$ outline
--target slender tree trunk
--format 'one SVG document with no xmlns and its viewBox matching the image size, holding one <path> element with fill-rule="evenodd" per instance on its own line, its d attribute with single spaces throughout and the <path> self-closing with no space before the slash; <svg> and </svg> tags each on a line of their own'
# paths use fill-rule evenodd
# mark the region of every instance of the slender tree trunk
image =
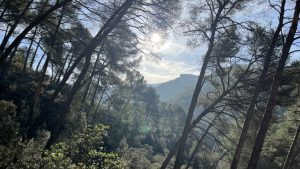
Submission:
<svg viewBox="0 0 300 169">
<path fill-rule="evenodd" d="M 105 85 L 105 87 L 103 89 L 101 96 L 98 101 L 98 103 L 94 112 L 94 114 L 96 114 L 100 105 L 103 98 L 108 85 Z"/>
<path fill-rule="evenodd" d="M 201 70 L 192 98 L 188 112 L 187 117 L 179 146 L 174 166 L 174 169 L 179 169 L 183 163 L 184 150 L 185 148 L 189 132 L 189 128 L 193 117 L 194 111 L 196 107 L 198 98 L 203 85 L 204 78 L 205 74 L 211 55 L 213 48 L 217 24 L 222 11 L 229 1 L 225 1 L 223 5 L 220 6 L 216 15 L 216 17 L 213 22 L 211 26 L 211 36 L 210 36 L 208 49 L 204 58 L 204 59 Z"/>
<path fill-rule="evenodd" d="M 243 73 L 238 79 L 230 88 L 225 91 L 211 104 L 204 110 L 203 110 L 197 118 L 190 124 L 188 128 L 188 132 L 189 132 L 199 123 L 202 118 L 206 116 L 209 112 L 213 110 L 216 105 L 222 101 L 225 96 L 229 94 L 232 90 L 236 88 L 240 81 L 245 77 L 246 73 Z M 181 141 L 181 136 L 176 144 L 177 145 L 173 147 L 163 162 L 161 169 L 165 169 L 173 156 L 174 156 L 179 147 L 179 145 Z M 245 72 L 247 72 L 250 67 L 250 65 L 249 65 Z"/>
<path fill-rule="evenodd" d="M 37 54 L 37 52 L 39 48 L 41 41 L 41 37 L 38 42 L 34 52 L 32 56 L 30 64 L 30 68 L 32 69 L 34 61 L 35 61 L 35 58 Z"/>
<path fill-rule="evenodd" d="M 11 65 L 11 63 L 18 49 L 18 46 L 16 46 L 12 52 L 12 53 L 8 61 L 8 64 L 6 65 Z"/>
<path fill-rule="evenodd" d="M 56 85 L 59 84 L 60 80 L 61 77 L 64 72 L 65 67 L 71 53 L 72 49 L 72 47 L 68 52 L 66 56 L 62 66 L 60 70 L 57 78 L 55 83 Z M 70 61 L 71 63 L 71 60 Z"/>
<path fill-rule="evenodd" d="M 68 72 L 73 62 L 74 56 L 74 54 L 72 54 L 69 62 L 68 63 L 67 67 L 65 71 L 66 72 Z M 58 84 L 59 84 L 59 83 L 58 82 Z"/>
<path fill-rule="evenodd" d="M 218 117 L 219 117 L 220 113 L 218 113 L 211 122 L 201 137 L 198 141 L 196 146 L 191 155 L 191 157 L 190 157 L 185 169 L 188 169 L 190 167 L 191 163 L 195 156 L 202 143 L 203 140 L 208 133 L 210 129 L 212 126 L 212 125 Z"/>
<path fill-rule="evenodd" d="M 38 70 L 42 61 L 44 58 L 46 54 L 46 52 L 44 52 L 39 61 L 37 66 L 36 67 L 35 71 L 38 72 Z"/>
<path fill-rule="evenodd" d="M 7 35 L 9 27 L 9 24 L 7 24 L 4 35 L 4 37 Z"/>
<path fill-rule="evenodd" d="M 81 103 L 81 109 L 83 112 L 86 106 L 87 97 L 91 88 L 91 84 L 93 80 L 93 78 L 91 78 L 88 82 L 82 96 Z"/>
<path fill-rule="evenodd" d="M 40 105 L 40 96 L 42 92 L 42 87 L 44 80 L 46 76 L 46 72 L 52 56 L 51 57 L 51 52 L 48 52 L 47 55 L 46 60 L 43 66 L 42 71 L 39 76 L 38 81 L 38 85 L 35 91 L 35 93 L 33 99 L 33 103 L 31 107 L 31 109 L 28 120 L 28 125 L 26 126 L 32 126 L 30 125 L 34 118 L 33 118 L 35 114 L 38 114 Z M 55 30 L 55 31 L 51 38 L 50 46 L 53 46 L 55 42 L 56 37 L 62 22 L 62 20 L 64 13 L 64 8 L 63 8 L 57 24 Z M 53 67 L 53 64 L 52 65 Z M 53 73 L 53 70 L 52 71 Z"/>
<path fill-rule="evenodd" d="M 51 130 L 51 134 L 49 139 L 47 143 L 45 148 L 48 149 L 50 149 L 50 147 L 57 139 L 59 135 L 61 128 L 61 126 L 67 115 L 72 102 L 75 95 L 78 90 L 79 90 L 81 82 L 82 82 L 89 67 L 91 59 L 91 57 L 88 57 L 86 58 L 84 66 L 78 78 L 74 84 L 64 104 L 63 112 L 59 115 L 59 118 L 57 122 L 56 127 L 53 127 L 55 128 Z"/>
<path fill-rule="evenodd" d="M 100 82 L 101 77 L 99 74 L 99 76 L 96 83 L 94 92 L 91 101 L 92 99 L 91 103 L 91 107 L 93 107 L 95 102 L 96 97 L 99 85 L 101 84 L 99 84 Z"/>
<path fill-rule="evenodd" d="M 53 94 L 50 99 L 50 102 L 53 103 L 58 94 L 79 62 L 80 62 L 81 58 L 86 57 L 86 59 L 85 63 L 89 66 L 89 61 L 96 47 L 103 42 L 108 35 L 118 24 L 131 6 L 135 0 L 126 0 L 112 15 L 97 34 L 89 43 L 72 66 L 68 72 L 67 71 L 65 76 L 64 76 L 62 81 L 57 88 L 57 89 Z M 74 84 L 70 93 L 67 98 L 63 111 L 59 116 L 59 118 L 55 127 L 52 131 L 50 138 L 47 143 L 46 147 L 44 147 L 48 149 L 55 142 L 58 137 L 60 130 L 62 124 L 69 110 L 72 101 L 75 94 L 80 87 L 81 85 L 81 81 L 83 80 L 87 70 L 84 68 L 80 74 L 78 78 Z M 45 114 L 40 112 L 40 116 L 44 116 Z M 37 128 L 34 123 L 34 127 L 31 129 Z M 36 131 L 31 131 L 29 132 L 33 133 Z M 38 119 L 42 119 L 44 118 L 40 118 Z M 39 123 L 41 122 L 36 122 Z"/>
<path fill-rule="evenodd" d="M 51 67 L 51 71 L 50 84 L 53 84 L 54 80 L 54 64 L 52 62 Z"/>
<path fill-rule="evenodd" d="M 228 150 L 226 150 L 220 157 L 212 166 L 211 168 L 214 169 L 216 169 L 219 163 L 224 157 L 228 152 Z"/>
<path fill-rule="evenodd" d="M 250 127 L 250 123 L 254 115 L 254 110 L 257 100 L 258 97 L 264 84 L 264 80 L 267 74 L 272 57 L 279 37 L 280 32 L 283 26 L 285 0 L 283 0 L 281 4 L 281 8 L 279 22 L 278 26 L 273 36 L 271 45 L 270 46 L 265 59 L 263 69 L 260 76 L 256 86 L 254 90 L 254 93 L 251 99 L 251 101 L 247 111 L 245 120 L 239 140 L 231 163 L 231 169 L 237 169 L 241 153 Z"/>
<path fill-rule="evenodd" d="M 9 31 L 5 37 L 4 37 L 0 46 L 0 55 L 2 55 L 9 40 L 15 30 L 19 24 L 22 18 L 25 14 L 27 10 L 28 10 L 30 6 L 33 2 L 33 0 L 30 0 L 22 11 L 21 13 L 15 21 L 11 27 Z"/>
<path fill-rule="evenodd" d="M 37 32 L 37 28 L 36 28 L 33 35 L 28 49 L 25 59 L 23 67 L 23 72 L 26 72 L 26 69 L 29 56 L 31 52 L 31 50 L 34 40 L 35 37 Z"/>
<path fill-rule="evenodd" d="M 88 82 L 87 86 L 84 93 L 81 101 L 82 107 L 83 110 L 84 108 L 85 102 L 89 92 L 93 79 L 94 73 L 95 75 L 96 68 L 98 65 L 99 60 L 103 47 L 104 46 L 102 46 L 97 55 L 96 61 L 95 61 L 92 72 L 91 71 L 91 76 L 92 76 Z"/>
<path fill-rule="evenodd" d="M 290 164 L 292 160 L 292 156 L 294 155 L 295 147 L 296 147 L 299 136 L 300 130 L 300 124 L 299 122 L 297 129 L 292 143 L 289 149 L 289 151 L 285 161 L 282 169 L 289 169 Z"/>
<path fill-rule="evenodd" d="M 40 100 L 39 98 L 42 92 L 42 87 L 49 62 L 50 62 L 50 57 L 47 57 L 42 69 L 42 71 L 39 76 L 41 76 L 38 79 L 38 85 L 35 91 L 35 93 L 33 99 L 33 104 L 29 113 L 27 122 L 27 126 L 30 126 L 34 118 L 34 116 L 39 110 Z"/>
<path fill-rule="evenodd" d="M 50 99 L 51 102 L 53 102 L 73 72 L 82 59 L 82 58 L 86 57 L 90 57 L 98 45 L 102 43 L 106 38 L 109 33 L 114 29 L 127 10 L 128 9 L 125 9 L 130 7 L 134 0 L 126 0 L 122 5 L 122 6 L 117 9 L 107 21 L 99 31 L 96 36 L 92 39 L 74 62 L 72 66 L 70 68 L 65 74 L 61 82 L 56 89 L 52 95 Z"/>
<path fill-rule="evenodd" d="M 36 26 L 53 12 L 65 5 L 71 2 L 73 0 L 64 0 L 62 1 L 57 3 L 48 10 L 40 15 L 36 18 L 20 33 L 8 47 L 1 56 L 0 59 L 0 65 L 3 64 L 6 59 L 15 47 L 16 46 L 21 42 L 29 31 Z"/>
<path fill-rule="evenodd" d="M 282 52 L 273 80 L 271 89 L 263 118 L 261 122 L 259 130 L 257 134 L 255 142 L 248 165 L 247 169 L 255 169 L 257 166 L 262 148 L 272 116 L 274 107 L 276 103 L 276 98 L 279 86 L 279 80 L 280 80 L 285 67 L 286 61 L 288 58 L 290 49 L 294 40 L 294 37 L 297 30 L 298 20 L 299 20 L 300 4 L 300 0 L 296 0 L 295 10 L 294 13 L 290 29 L 287 36 L 286 41 L 283 47 Z"/>
</svg>

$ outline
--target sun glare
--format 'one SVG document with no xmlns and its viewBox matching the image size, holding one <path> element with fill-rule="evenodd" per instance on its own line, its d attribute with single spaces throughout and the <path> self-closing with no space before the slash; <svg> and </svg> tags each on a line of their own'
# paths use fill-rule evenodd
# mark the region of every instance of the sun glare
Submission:
<svg viewBox="0 0 300 169">
<path fill-rule="evenodd" d="M 162 38 L 160 37 L 162 36 L 157 33 L 153 33 L 151 37 L 151 42 L 153 43 L 157 43 L 161 42 Z"/>
</svg>

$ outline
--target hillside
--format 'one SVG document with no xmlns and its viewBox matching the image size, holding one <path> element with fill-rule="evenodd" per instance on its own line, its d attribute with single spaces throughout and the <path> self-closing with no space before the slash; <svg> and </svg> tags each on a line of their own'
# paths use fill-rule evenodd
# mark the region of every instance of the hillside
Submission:
<svg viewBox="0 0 300 169">
<path fill-rule="evenodd" d="M 170 103 L 177 103 L 183 107 L 183 108 L 187 109 L 190 103 L 194 89 L 196 85 L 198 77 L 194 75 L 188 74 L 182 74 L 177 78 L 175 79 L 158 85 L 154 87 L 159 95 L 160 97 L 160 101 Z M 212 86 L 206 82 L 203 86 L 202 90 L 203 91 L 199 94 L 202 95 L 206 93 L 212 89 Z"/>
</svg>

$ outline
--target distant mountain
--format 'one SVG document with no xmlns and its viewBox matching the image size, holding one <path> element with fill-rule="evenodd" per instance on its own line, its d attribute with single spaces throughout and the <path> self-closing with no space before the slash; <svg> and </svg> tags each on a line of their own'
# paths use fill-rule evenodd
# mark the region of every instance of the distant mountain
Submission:
<svg viewBox="0 0 300 169">
<path fill-rule="evenodd" d="M 173 103 L 177 103 L 183 107 L 183 108 L 187 109 L 189 105 L 196 85 L 198 78 L 199 77 L 194 75 L 188 74 L 181 74 L 180 77 L 179 77 L 175 79 L 158 85 L 154 87 L 159 95 L 160 95 L 160 100 L 164 102 Z M 201 91 L 200 95 L 205 94 L 212 89 L 211 85 L 205 82 Z"/>
<path fill-rule="evenodd" d="M 155 88 L 160 96 L 160 100 L 166 102 L 170 101 L 172 99 L 179 94 L 188 89 L 194 88 L 196 84 L 197 80 L 197 76 L 192 75 L 188 74 L 181 74 L 180 77 L 177 78 L 173 80 L 160 84 L 158 84 Z"/>
<path fill-rule="evenodd" d="M 160 96 L 160 101 L 169 103 L 173 104 L 175 103 L 180 105 L 187 112 L 190 105 L 190 104 L 192 97 L 198 78 L 199 77 L 194 75 L 188 74 L 181 74 L 180 77 L 179 77 L 175 79 L 164 83 L 153 85 L 151 86 L 156 89 L 157 92 Z M 209 82 L 205 82 L 203 85 L 200 95 L 200 96 L 204 95 L 208 92 L 213 90 L 212 86 Z M 197 116 L 202 112 L 204 108 L 201 106 L 197 106 L 194 112 L 194 116 L 196 117 Z M 204 141 L 206 144 L 212 148 L 215 143 L 215 142 L 210 139 L 206 137 L 205 137 Z M 205 129 L 209 126 L 205 123 L 201 123 L 200 126 Z"/>
</svg>

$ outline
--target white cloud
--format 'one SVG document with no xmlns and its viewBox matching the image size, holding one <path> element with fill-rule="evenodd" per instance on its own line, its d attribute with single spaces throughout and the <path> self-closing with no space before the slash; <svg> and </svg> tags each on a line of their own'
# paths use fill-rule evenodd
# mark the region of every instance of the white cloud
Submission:
<svg viewBox="0 0 300 169">
<path fill-rule="evenodd" d="M 162 59 L 158 61 L 159 60 L 152 59 L 148 57 L 143 57 L 143 60 L 140 67 L 139 66 L 139 71 L 143 74 L 148 83 L 160 83 L 171 80 L 177 78 L 181 74 L 186 73 L 191 74 L 195 74 L 198 72 L 198 68 L 197 64 L 188 64 L 183 62 L 177 61 L 179 62 Z"/>
<path fill-rule="evenodd" d="M 186 45 L 186 40 L 184 36 L 180 35 L 176 36 L 174 32 L 169 32 L 169 37 L 161 47 L 157 49 L 155 49 L 157 53 L 162 57 L 159 59 L 145 55 L 143 57 L 142 62 L 139 68 L 139 70 L 144 76 L 148 83 L 160 83 L 168 81 L 176 78 L 180 76 L 180 74 L 198 74 L 199 70 L 201 57 L 203 53 L 204 48 L 191 48 Z"/>
</svg>

